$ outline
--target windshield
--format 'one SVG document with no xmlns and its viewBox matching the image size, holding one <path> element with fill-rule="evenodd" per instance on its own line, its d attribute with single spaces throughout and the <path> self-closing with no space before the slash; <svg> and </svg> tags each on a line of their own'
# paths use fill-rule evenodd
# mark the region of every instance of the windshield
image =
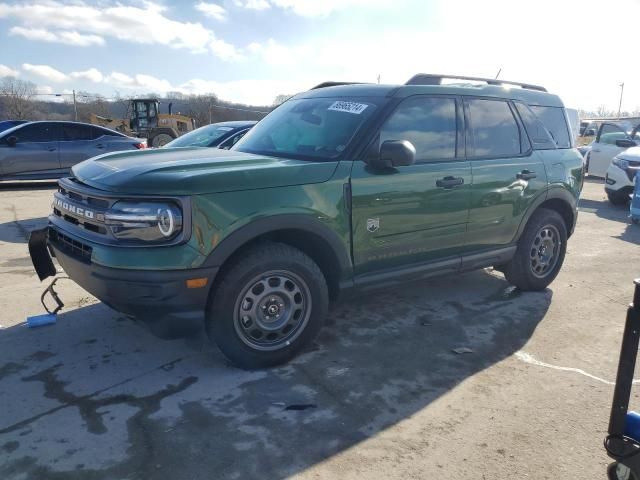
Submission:
<svg viewBox="0 0 640 480">
<path fill-rule="evenodd" d="M 276 109 L 255 126 L 242 140 L 235 145 L 232 149 L 244 152 L 298 159 L 318 160 L 335 158 L 343 152 L 360 127 L 372 114 L 376 108 L 370 99 L 322 98 L 289 100 Z"/>
<path fill-rule="evenodd" d="M 173 140 L 165 145 L 165 147 L 206 147 L 211 146 L 212 142 L 222 137 L 232 131 L 234 127 L 211 125 L 206 125 Z"/>
</svg>

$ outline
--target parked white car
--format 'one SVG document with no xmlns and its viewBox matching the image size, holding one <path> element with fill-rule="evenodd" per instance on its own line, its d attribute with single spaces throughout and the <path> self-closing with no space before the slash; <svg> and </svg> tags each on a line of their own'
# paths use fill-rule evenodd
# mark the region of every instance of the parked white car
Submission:
<svg viewBox="0 0 640 480">
<path fill-rule="evenodd" d="M 640 147 L 632 147 L 616 155 L 607 170 L 605 180 L 605 191 L 610 202 L 615 205 L 623 205 L 628 203 L 633 192 L 636 174 L 640 169 Z"/>
<path fill-rule="evenodd" d="M 633 129 L 623 123 L 617 124 L 606 122 L 601 125 L 599 129 L 595 140 L 591 144 L 591 149 L 586 159 L 586 164 L 587 174 L 599 177 L 605 177 L 608 169 L 614 157 L 631 147 L 640 146 L 640 124 Z"/>
</svg>

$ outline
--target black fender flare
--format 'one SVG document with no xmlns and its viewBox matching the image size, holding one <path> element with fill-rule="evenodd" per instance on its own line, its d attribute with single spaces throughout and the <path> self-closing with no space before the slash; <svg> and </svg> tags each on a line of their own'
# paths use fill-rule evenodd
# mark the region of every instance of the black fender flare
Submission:
<svg viewBox="0 0 640 480">
<path fill-rule="evenodd" d="M 220 267 L 241 247 L 263 235 L 281 230 L 298 230 L 312 234 L 325 241 L 334 254 L 340 269 L 340 276 L 352 271 L 352 265 L 348 247 L 336 232 L 329 227 L 308 214 L 282 214 L 257 219 L 239 228 L 227 236 L 216 246 L 203 263 L 202 267 Z"/>
<path fill-rule="evenodd" d="M 532 204 L 528 209 L 520 224 L 516 235 L 514 239 L 514 243 L 519 240 L 528 222 L 535 211 L 544 203 L 549 200 L 556 199 L 566 203 L 573 213 L 572 225 L 567 230 L 569 236 L 570 236 L 574 228 L 577 216 L 577 200 L 565 187 L 557 186 L 550 186 L 543 194 L 538 195 Z"/>
</svg>

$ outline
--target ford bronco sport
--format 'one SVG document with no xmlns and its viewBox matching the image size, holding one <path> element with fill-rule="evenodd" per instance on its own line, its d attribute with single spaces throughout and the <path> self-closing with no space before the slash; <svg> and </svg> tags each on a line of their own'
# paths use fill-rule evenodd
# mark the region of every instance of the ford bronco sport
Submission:
<svg viewBox="0 0 640 480">
<path fill-rule="evenodd" d="M 316 335 L 328 313 L 328 302 L 343 290 L 372 288 L 425 277 L 493 266 L 504 273 L 507 280 L 522 290 L 544 290 L 559 273 L 577 216 L 577 204 L 583 181 L 583 161 L 572 143 L 562 101 L 539 86 L 457 76 L 458 84 L 444 84 L 442 76 L 420 74 L 401 86 L 326 83 L 292 98 L 269 114 L 229 151 L 210 149 L 165 149 L 105 155 L 74 166 L 72 177 L 60 180 L 47 229 L 33 232 L 29 246 L 40 279 L 56 274 L 49 254 L 53 254 L 68 276 L 113 309 L 151 322 L 204 322 L 207 333 L 231 361 L 244 368 L 264 367 L 287 361 Z M 547 126 L 540 118 L 552 119 Z"/>
</svg>

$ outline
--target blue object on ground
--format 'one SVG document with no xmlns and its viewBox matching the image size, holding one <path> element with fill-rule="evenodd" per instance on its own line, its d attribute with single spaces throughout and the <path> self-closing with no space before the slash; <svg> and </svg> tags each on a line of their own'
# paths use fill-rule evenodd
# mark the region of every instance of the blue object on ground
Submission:
<svg viewBox="0 0 640 480">
<path fill-rule="evenodd" d="M 48 314 L 44 314 L 33 316 L 27 317 L 27 327 L 32 328 L 46 325 L 55 324 L 57 320 L 57 314 L 52 314 L 46 313 Z"/>
<path fill-rule="evenodd" d="M 640 413 L 631 411 L 626 414 L 625 429 L 624 435 L 635 440 L 640 442 Z"/>
<path fill-rule="evenodd" d="M 630 206 L 630 216 L 633 223 L 640 223 L 640 172 L 636 173 L 634 190 L 631 201 Z"/>
</svg>

